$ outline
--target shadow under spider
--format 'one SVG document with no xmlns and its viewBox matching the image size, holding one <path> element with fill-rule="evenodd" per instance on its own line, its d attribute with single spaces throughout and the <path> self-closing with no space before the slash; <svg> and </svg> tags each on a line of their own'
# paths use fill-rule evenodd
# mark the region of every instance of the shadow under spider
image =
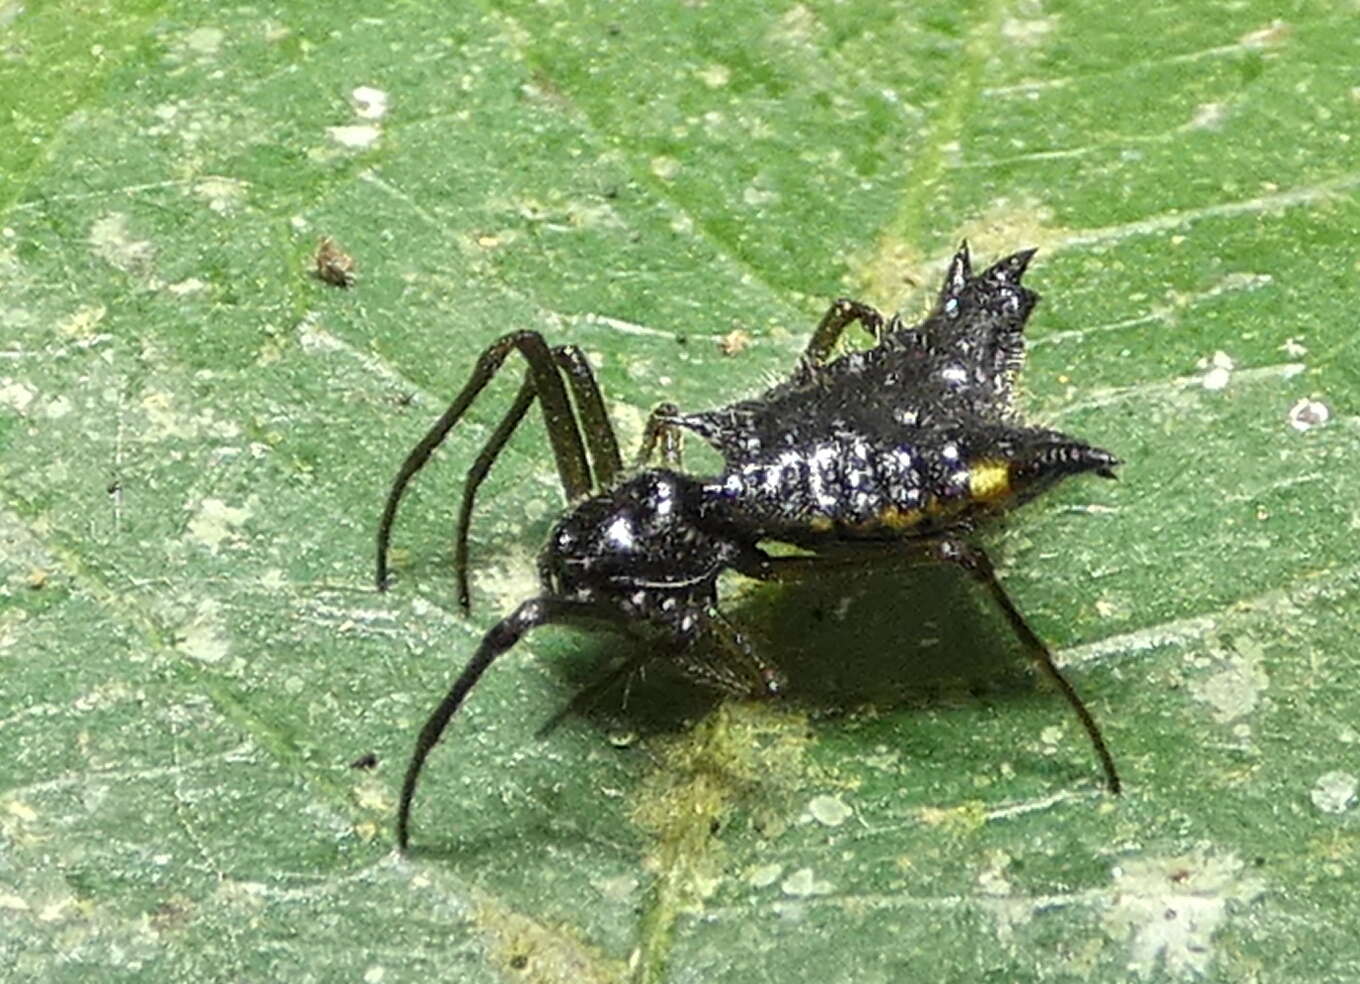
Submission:
<svg viewBox="0 0 1360 984">
<path fill-rule="evenodd" d="M 788 687 L 776 704 L 800 709 L 817 718 L 830 718 L 868 706 L 887 712 L 956 705 L 960 698 L 1041 695 L 1045 689 L 1032 675 L 1022 648 L 969 579 L 950 569 L 924 566 L 901 573 L 840 571 L 817 581 L 755 587 L 729 604 L 727 614 L 761 652 L 787 676 Z M 643 736 L 682 732 L 727 698 L 691 683 L 660 659 L 569 708 L 565 697 L 561 708 L 544 718 L 542 738 L 583 721 L 606 732 L 623 730 Z M 552 665 L 567 695 L 587 693 L 636 655 L 636 643 L 628 639 L 580 633 L 581 658 L 556 659 Z"/>
</svg>

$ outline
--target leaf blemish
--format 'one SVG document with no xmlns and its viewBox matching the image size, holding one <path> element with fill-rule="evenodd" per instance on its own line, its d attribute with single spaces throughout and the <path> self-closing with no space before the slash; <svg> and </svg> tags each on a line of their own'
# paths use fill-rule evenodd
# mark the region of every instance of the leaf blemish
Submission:
<svg viewBox="0 0 1360 984">
<path fill-rule="evenodd" d="M 820 795 L 813 798 L 809 803 L 807 813 L 808 818 L 828 827 L 838 826 L 853 815 L 853 810 L 838 797 L 827 795 Z"/>
<path fill-rule="evenodd" d="M 251 510 L 248 505 L 240 508 L 231 506 L 216 498 L 207 498 L 202 501 L 196 514 L 189 524 L 185 539 L 203 546 L 213 553 L 217 553 L 222 545 L 236 536 L 238 529 L 251 517 Z"/>
<path fill-rule="evenodd" d="M 516 973 L 514 979 L 546 984 L 604 984 L 625 979 L 623 966 L 581 940 L 571 928 L 554 926 L 525 916 L 500 904 L 489 897 L 482 896 L 473 912 L 475 920 L 488 942 L 493 961 Z"/>
<path fill-rule="evenodd" d="M 781 885 L 781 890 L 787 895 L 801 898 L 810 896 L 830 894 L 833 890 L 833 886 L 828 882 L 816 878 L 811 868 L 802 868 L 790 875 Z"/>
<path fill-rule="evenodd" d="M 661 980 L 674 922 L 681 912 L 699 911 L 721 883 L 725 865 L 721 837 L 714 832 L 726 828 L 738 810 L 746 812 L 752 825 L 766 838 L 774 838 L 787 826 L 791 793 L 805 778 L 806 720 L 796 712 L 766 704 L 723 704 L 686 735 L 668 744 L 659 754 L 659 768 L 645 781 L 632 814 L 633 820 L 656 840 L 645 861 L 657 877 L 643 919 L 638 956 L 639 981 Z M 783 869 L 779 865 L 747 876 L 762 885 L 773 884 Z"/>
<path fill-rule="evenodd" d="M 1229 902 L 1252 902 L 1265 891 L 1265 882 L 1253 876 L 1243 876 L 1244 863 L 1231 853 L 1216 853 L 1204 845 L 1187 854 L 1171 857 L 1149 857 L 1130 861 L 1115 870 L 1114 904 L 1105 917 L 1106 931 L 1129 946 L 1129 968 L 1145 978 L 1159 969 L 1169 978 L 1197 978 L 1206 975 L 1214 956 L 1213 938 L 1227 917 Z"/>
</svg>

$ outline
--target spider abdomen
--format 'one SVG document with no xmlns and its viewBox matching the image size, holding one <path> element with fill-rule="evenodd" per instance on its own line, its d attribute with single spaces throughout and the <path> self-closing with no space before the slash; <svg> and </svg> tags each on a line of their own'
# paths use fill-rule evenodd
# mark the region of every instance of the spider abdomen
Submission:
<svg viewBox="0 0 1360 984">
<path fill-rule="evenodd" d="M 744 521 L 759 526 L 765 536 L 828 534 L 853 537 L 896 537 L 934 529 L 981 500 L 974 493 L 982 488 L 973 478 L 978 466 L 956 442 L 872 442 L 858 437 L 815 441 L 765 457 L 734 463 L 708 486 L 712 499 L 741 511 Z M 987 492 L 990 498 L 999 486 L 994 479 Z"/>
<path fill-rule="evenodd" d="M 976 422 L 966 429 L 903 428 L 896 437 L 833 436 L 810 439 L 775 451 L 729 461 L 724 473 L 704 484 L 708 511 L 762 537 L 804 543 L 830 539 L 897 539 L 921 537 L 974 526 L 978 521 L 1027 501 L 1068 475 L 1094 471 L 1105 475 L 1118 461 L 1112 454 L 1057 432 L 1002 422 Z"/>
</svg>

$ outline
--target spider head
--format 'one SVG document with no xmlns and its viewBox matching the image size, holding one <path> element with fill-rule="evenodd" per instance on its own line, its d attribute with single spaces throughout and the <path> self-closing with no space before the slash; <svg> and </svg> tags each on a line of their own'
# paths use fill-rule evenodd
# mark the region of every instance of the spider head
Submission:
<svg viewBox="0 0 1360 984">
<path fill-rule="evenodd" d="M 741 554 L 753 552 L 756 545 L 702 521 L 703 486 L 691 477 L 659 468 L 641 472 L 604 493 L 583 500 L 554 527 L 539 564 L 545 591 L 552 597 L 597 606 L 602 616 L 619 623 L 655 647 L 653 655 L 669 658 L 681 673 L 702 684 L 742 697 L 769 697 L 781 692 L 785 681 L 778 671 L 758 658 L 746 641 L 717 611 L 716 586 L 719 574 Z"/>
<path fill-rule="evenodd" d="M 616 607 L 628 618 L 669 622 L 671 614 L 693 606 L 708 607 L 714 603 L 717 574 L 728 564 L 731 548 L 726 538 L 704 530 L 697 522 L 698 482 L 678 473 L 658 469 L 644 471 L 605 492 L 582 501 L 555 525 L 539 564 L 545 586 L 553 596 L 582 601 L 599 602 Z"/>
</svg>

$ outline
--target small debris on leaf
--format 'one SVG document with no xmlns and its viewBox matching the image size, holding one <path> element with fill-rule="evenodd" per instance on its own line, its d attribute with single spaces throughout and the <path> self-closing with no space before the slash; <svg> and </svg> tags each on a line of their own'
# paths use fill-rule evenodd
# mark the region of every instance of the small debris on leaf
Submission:
<svg viewBox="0 0 1360 984">
<path fill-rule="evenodd" d="M 329 237 L 325 237 L 319 243 L 314 259 L 314 275 L 319 279 L 334 286 L 345 288 L 351 287 L 355 282 L 355 262 L 352 256 L 346 253 Z"/>
</svg>

